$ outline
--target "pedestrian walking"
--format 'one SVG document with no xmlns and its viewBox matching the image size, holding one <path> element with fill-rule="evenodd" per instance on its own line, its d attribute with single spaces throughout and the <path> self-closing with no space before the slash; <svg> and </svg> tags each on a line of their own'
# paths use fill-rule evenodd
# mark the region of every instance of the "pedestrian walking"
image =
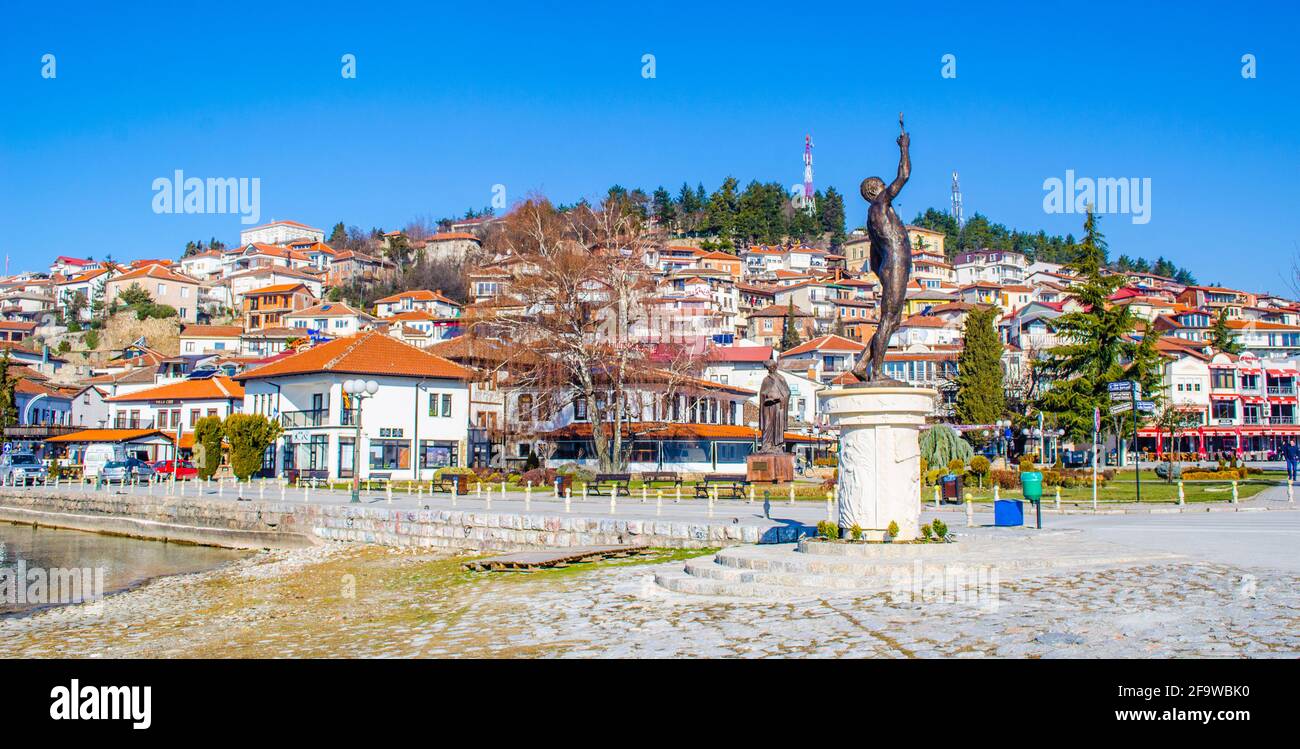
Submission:
<svg viewBox="0 0 1300 749">
<path fill-rule="evenodd" d="M 1300 445 L 1298 447 L 1294 438 L 1289 438 L 1283 445 L 1283 452 L 1287 467 L 1288 479 L 1294 482 L 1297 477 L 1297 469 L 1300 462 Z"/>
</svg>

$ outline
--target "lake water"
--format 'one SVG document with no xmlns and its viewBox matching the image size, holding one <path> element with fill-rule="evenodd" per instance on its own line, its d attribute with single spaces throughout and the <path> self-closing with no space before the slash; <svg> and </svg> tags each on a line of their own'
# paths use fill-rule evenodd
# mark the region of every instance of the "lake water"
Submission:
<svg viewBox="0 0 1300 749">
<path fill-rule="evenodd" d="M 75 602 L 128 589 L 155 577 L 203 571 L 246 556 L 247 552 L 209 547 L 174 544 L 66 530 L 0 523 L 0 616 L 28 613 L 36 609 Z"/>
</svg>

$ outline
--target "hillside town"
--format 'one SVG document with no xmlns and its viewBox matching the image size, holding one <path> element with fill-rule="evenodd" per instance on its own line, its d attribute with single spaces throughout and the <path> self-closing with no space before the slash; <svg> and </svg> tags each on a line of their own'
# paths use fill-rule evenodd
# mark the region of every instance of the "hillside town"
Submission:
<svg viewBox="0 0 1300 749">
<path fill-rule="evenodd" d="M 532 199 L 504 216 L 482 215 L 389 232 L 327 231 L 284 219 L 240 231 L 238 245 L 191 243 L 182 256 L 123 261 L 59 255 L 42 268 L 18 272 L 0 281 L 0 325 L 12 402 L 5 419 L 6 448 L 77 466 L 97 443 L 143 461 L 192 458 L 200 419 L 259 414 L 278 428 L 257 477 L 427 479 L 448 466 L 516 471 L 564 463 L 620 471 L 741 472 L 755 443 L 758 387 L 772 359 L 790 389 L 788 445 L 807 463 L 834 452 L 837 435 L 819 409 L 818 393 L 855 380 L 851 373 L 875 332 L 879 283 L 867 268 L 872 247 L 864 231 L 734 248 L 712 236 L 692 236 L 612 204 L 563 209 Z M 903 321 L 888 343 L 887 376 L 941 393 L 931 418 L 990 444 L 994 457 L 1091 447 L 1079 431 L 1035 405 L 1052 380 L 1041 361 L 1065 342 L 1057 321 L 1089 308 L 1079 268 L 1010 250 L 952 248 L 946 232 L 908 225 L 913 262 Z M 1157 273 L 1111 267 L 1105 308 L 1128 311 L 1134 321 L 1129 341 L 1154 340 L 1161 392 L 1148 394 L 1180 413 L 1177 430 L 1147 422 L 1136 433 L 1139 451 L 1269 458 L 1283 438 L 1299 434 L 1296 382 L 1300 374 L 1300 303 L 1271 294 L 1185 283 Z M 959 406 L 968 317 L 987 315 L 997 336 L 1005 416 L 973 424 Z M 344 385 L 358 377 L 375 383 L 374 392 L 350 395 Z"/>
</svg>

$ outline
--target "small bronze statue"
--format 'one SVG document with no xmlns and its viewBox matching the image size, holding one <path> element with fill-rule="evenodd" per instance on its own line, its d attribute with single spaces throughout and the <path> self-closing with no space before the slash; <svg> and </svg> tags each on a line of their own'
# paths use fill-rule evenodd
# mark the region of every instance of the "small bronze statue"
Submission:
<svg viewBox="0 0 1300 749">
<path fill-rule="evenodd" d="M 788 404 L 790 396 L 789 386 L 778 372 L 776 361 L 769 359 L 766 363 L 767 375 L 760 385 L 759 396 L 759 433 L 760 439 L 758 454 L 784 453 L 785 432 L 788 424 Z"/>
<path fill-rule="evenodd" d="M 900 149 L 900 159 L 896 179 L 887 187 L 881 178 L 873 176 L 862 181 L 860 189 L 863 198 L 869 202 L 867 229 L 870 242 L 870 268 L 878 277 L 881 287 L 878 327 L 870 343 L 869 356 L 862 357 L 854 367 L 853 374 L 862 382 L 890 382 L 883 374 L 883 362 L 890 338 L 899 326 L 912 265 L 910 241 L 905 227 L 892 207 L 892 202 L 910 177 L 909 136 L 903 125 L 903 116 L 900 112 L 899 121 L 901 134 L 896 141 Z"/>
</svg>

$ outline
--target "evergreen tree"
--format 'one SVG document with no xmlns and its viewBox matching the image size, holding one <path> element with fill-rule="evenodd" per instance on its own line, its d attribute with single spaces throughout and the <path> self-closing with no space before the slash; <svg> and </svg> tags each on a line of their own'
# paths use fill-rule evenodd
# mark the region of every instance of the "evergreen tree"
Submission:
<svg viewBox="0 0 1300 749">
<path fill-rule="evenodd" d="M 967 316 L 963 331 L 964 345 L 958 360 L 956 408 L 957 419 L 964 424 L 992 424 L 1003 416 L 1006 407 L 1001 358 L 1003 347 L 995 327 L 997 307 L 973 309 Z"/>
<path fill-rule="evenodd" d="M 720 187 L 709 198 L 707 206 L 707 230 L 724 240 L 733 240 L 736 226 L 736 217 L 739 199 L 736 190 L 738 182 L 735 178 L 730 176 L 725 179 Z"/>
<path fill-rule="evenodd" d="M 1233 355 L 1239 354 L 1242 350 L 1242 346 L 1238 341 L 1227 324 L 1227 308 L 1222 308 L 1210 332 L 1209 346 L 1214 350 Z"/>
<path fill-rule="evenodd" d="M 10 352 L 6 349 L 0 359 L 0 438 L 7 438 L 8 430 L 11 426 L 17 426 L 19 418 L 15 388 L 18 381 L 11 376 L 10 368 L 11 364 Z"/>
<path fill-rule="evenodd" d="M 845 222 L 845 210 L 843 197 L 833 186 L 827 188 L 826 192 L 818 202 L 817 208 L 819 221 L 821 230 L 830 235 L 830 249 L 837 252 L 842 246 L 847 237 Z"/>
<path fill-rule="evenodd" d="M 796 325 L 795 310 L 792 298 L 788 304 L 788 311 L 784 319 L 784 326 L 782 338 L 779 347 L 781 351 L 785 351 L 795 348 L 802 342 Z"/>
<path fill-rule="evenodd" d="M 194 425 L 195 438 L 194 463 L 198 472 L 198 478 L 204 480 L 211 478 L 218 470 L 222 463 L 222 450 L 223 428 L 221 419 L 217 416 L 201 417 Z"/>
<path fill-rule="evenodd" d="M 1084 282 L 1071 288 L 1083 309 L 1059 316 L 1053 320 L 1056 333 L 1065 343 L 1048 351 L 1045 358 L 1034 364 L 1036 373 L 1047 380 L 1035 404 L 1045 414 L 1054 415 L 1056 423 L 1073 438 L 1081 439 L 1091 435 L 1094 408 L 1109 409 L 1108 383 L 1120 379 L 1124 372 L 1123 363 L 1131 360 L 1136 347 L 1130 337 L 1135 327 L 1135 320 L 1128 305 L 1108 306 L 1108 298 L 1126 281 L 1122 275 L 1106 275 L 1102 266 L 1106 245 L 1089 210 L 1084 241 L 1078 245 L 1073 266 L 1083 276 Z"/>
<path fill-rule="evenodd" d="M 326 244 L 332 247 L 337 248 L 343 247 L 348 242 L 348 233 L 344 222 L 337 222 L 334 226 Z"/>
<path fill-rule="evenodd" d="M 653 195 L 653 209 L 655 218 L 663 230 L 671 232 L 674 228 L 674 223 L 676 216 L 676 208 L 670 194 L 664 187 L 660 186 L 655 191 Z"/>
</svg>

